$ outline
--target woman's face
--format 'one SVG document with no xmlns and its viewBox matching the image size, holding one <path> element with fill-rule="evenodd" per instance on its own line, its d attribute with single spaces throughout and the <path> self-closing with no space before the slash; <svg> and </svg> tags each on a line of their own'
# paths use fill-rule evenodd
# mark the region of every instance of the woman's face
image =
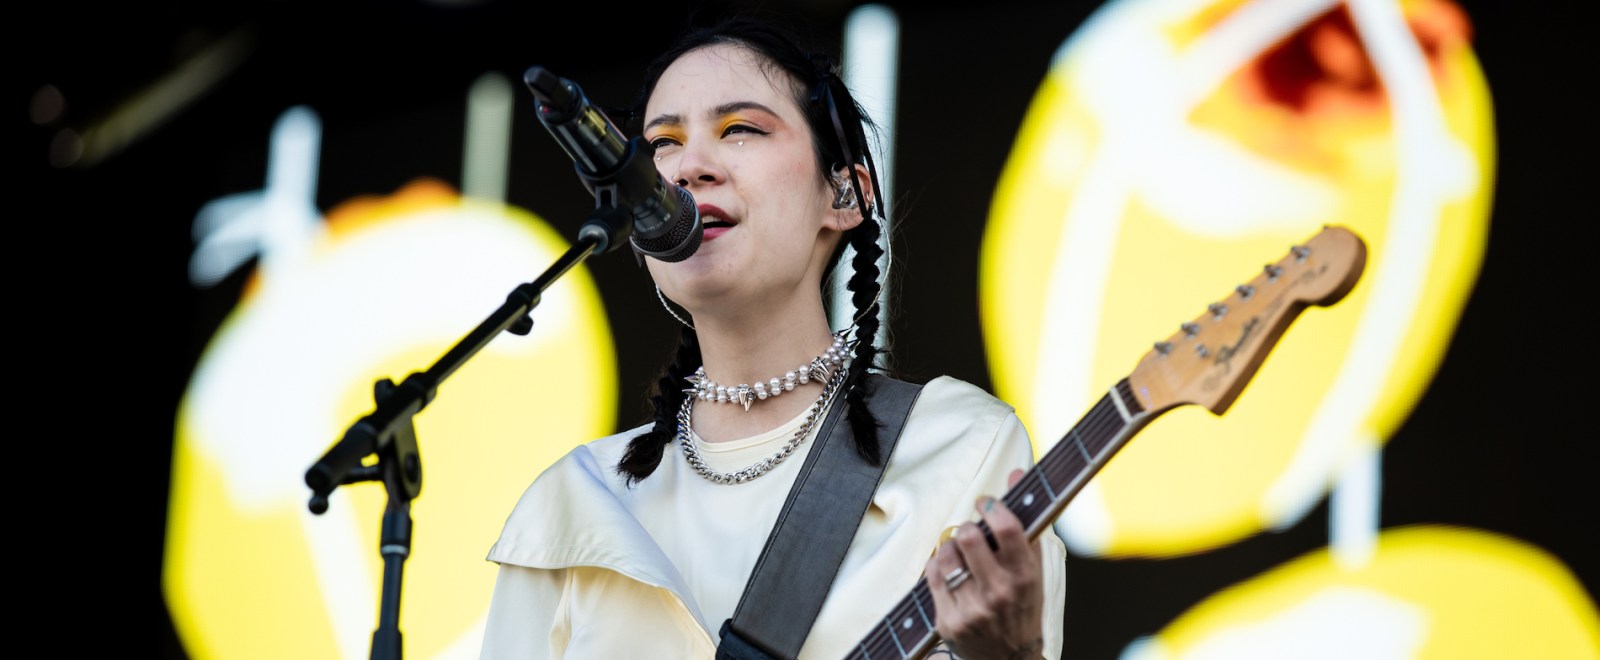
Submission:
<svg viewBox="0 0 1600 660">
<path fill-rule="evenodd" d="M 682 56 L 664 71 L 646 105 L 644 137 L 655 146 L 658 171 L 694 195 L 705 229 L 702 245 L 691 258 L 674 264 L 647 259 L 652 276 L 667 295 L 694 312 L 747 308 L 752 303 L 781 301 L 792 295 L 818 296 L 822 272 L 842 229 L 848 228 L 850 213 L 831 209 L 832 191 L 820 172 L 810 130 L 795 100 L 791 80 L 779 69 L 763 70 L 761 56 L 744 47 L 723 44 L 698 49 Z"/>
</svg>

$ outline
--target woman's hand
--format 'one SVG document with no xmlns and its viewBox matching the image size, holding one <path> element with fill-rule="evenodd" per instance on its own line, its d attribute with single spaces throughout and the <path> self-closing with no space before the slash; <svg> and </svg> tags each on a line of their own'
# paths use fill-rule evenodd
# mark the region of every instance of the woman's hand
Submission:
<svg viewBox="0 0 1600 660">
<path fill-rule="evenodd" d="M 942 544 L 926 567 L 925 574 L 936 609 L 935 625 L 939 634 L 960 659 L 989 659 L 1038 658 L 1042 656 L 1042 620 L 1043 598 L 1041 552 L 1037 541 L 1028 540 L 1019 520 L 997 498 L 985 497 L 976 506 L 998 545 L 991 550 L 979 526 L 970 522 L 958 527 L 953 539 Z M 1014 486 L 1024 473 L 1015 469 L 1009 476 L 1009 483 Z"/>
</svg>

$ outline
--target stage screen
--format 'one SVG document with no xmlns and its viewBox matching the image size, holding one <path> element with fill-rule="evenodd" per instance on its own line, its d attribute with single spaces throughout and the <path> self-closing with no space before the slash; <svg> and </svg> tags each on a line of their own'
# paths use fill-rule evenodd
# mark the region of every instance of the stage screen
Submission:
<svg viewBox="0 0 1600 660">
<path fill-rule="evenodd" d="M 1107 0 L 1103 2 L 801 3 L 779 10 L 844 59 L 846 79 L 884 130 L 876 156 L 888 207 L 891 289 L 884 301 L 889 367 L 912 381 L 950 374 L 1013 404 L 1041 458 L 1059 446 L 1108 389 L 1154 360 L 1222 352 L 1255 338 L 1205 335 L 1228 314 L 1305 305 L 1223 411 L 1183 391 L 1085 486 L 1048 530 L 1067 545 L 1065 658 L 1600 657 L 1596 512 L 1579 397 L 1588 348 L 1583 268 L 1587 117 L 1568 91 L 1584 58 L 1558 51 L 1583 38 L 1575 7 L 1528 8 L 1474 0 Z M 92 283 L 115 282 L 112 322 L 140 324 L 155 339 L 82 363 L 102 373 L 137 371 L 112 456 L 142 472 L 132 493 L 134 602 L 161 658 L 367 658 L 385 581 L 379 549 L 388 494 L 378 482 L 336 488 L 323 514 L 311 513 L 305 471 L 374 406 L 375 393 L 431 366 L 570 249 L 595 206 L 568 156 L 538 120 L 524 71 L 537 65 L 576 83 L 600 107 L 630 107 L 648 62 L 684 24 L 734 11 L 774 11 L 768 3 L 672 3 L 581 20 L 539 5 L 498 0 L 409 0 L 338 7 L 299 1 L 47 11 L 24 73 L 26 195 L 48 220 L 27 249 L 52 245 L 55 318 L 99 318 Z M 412 425 L 422 467 L 400 616 L 408 656 L 476 658 L 496 567 L 484 558 L 517 498 L 539 472 L 578 444 L 646 422 L 648 390 L 672 352 L 679 328 L 628 249 L 589 255 L 540 296 L 525 333 L 501 332 L 446 379 Z M 1295 285 L 1348 271 L 1355 284 L 1332 301 L 1299 298 Z M 838 325 L 849 323 L 844 293 L 829 292 Z M 1348 233 L 1355 252 L 1328 242 Z"/>
</svg>

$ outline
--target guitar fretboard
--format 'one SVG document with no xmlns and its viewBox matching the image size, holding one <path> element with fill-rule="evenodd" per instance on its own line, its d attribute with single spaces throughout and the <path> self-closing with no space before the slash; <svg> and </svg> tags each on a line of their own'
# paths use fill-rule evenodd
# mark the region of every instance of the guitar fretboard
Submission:
<svg viewBox="0 0 1600 660">
<path fill-rule="evenodd" d="M 1133 395 L 1128 379 L 1123 379 L 1097 402 L 1082 419 L 1015 484 L 1000 499 L 1019 519 L 1031 538 L 1054 519 L 1071 499 L 1129 438 L 1132 427 L 1145 411 Z M 890 610 L 846 657 L 873 660 L 914 658 L 926 652 L 936 638 L 934 603 L 926 579 L 922 578 L 904 598 Z M 994 545 L 987 525 L 980 521 L 978 525 Z"/>
</svg>

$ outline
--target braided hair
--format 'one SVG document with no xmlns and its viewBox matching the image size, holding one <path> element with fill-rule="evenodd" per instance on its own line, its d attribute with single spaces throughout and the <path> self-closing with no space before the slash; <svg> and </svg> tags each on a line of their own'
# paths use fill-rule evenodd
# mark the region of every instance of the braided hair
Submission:
<svg viewBox="0 0 1600 660">
<path fill-rule="evenodd" d="M 875 466 L 882 462 L 875 433 L 880 424 L 866 406 L 864 384 L 868 373 L 878 360 L 880 276 L 878 261 L 885 254 L 879 243 L 882 232 L 878 218 L 883 204 L 870 203 L 862 188 L 869 182 L 873 191 L 881 191 L 868 142 L 868 130 L 875 132 L 876 127 L 839 77 L 840 67 L 831 57 L 804 47 L 798 38 L 773 24 L 737 14 L 708 27 L 691 28 L 647 68 L 646 81 L 631 111 L 620 113 L 637 122 L 661 75 L 675 60 L 695 50 L 721 44 L 739 45 L 761 55 L 764 68 L 793 82 L 795 100 L 810 128 L 818 167 L 831 185 L 851 187 L 864 221 L 847 231 L 833 253 L 828 271 L 832 272 L 847 245 L 853 249 L 852 275 L 847 282 L 857 326 L 855 347 L 845 378 L 847 414 L 859 456 Z M 696 333 L 685 327 L 672 361 L 663 368 L 651 391 L 652 423 L 650 430 L 631 439 L 617 468 L 631 486 L 652 474 L 677 434 L 677 415 L 689 387 L 687 379 L 702 361 Z M 856 166 L 864 164 L 869 180 L 862 181 Z"/>
</svg>

